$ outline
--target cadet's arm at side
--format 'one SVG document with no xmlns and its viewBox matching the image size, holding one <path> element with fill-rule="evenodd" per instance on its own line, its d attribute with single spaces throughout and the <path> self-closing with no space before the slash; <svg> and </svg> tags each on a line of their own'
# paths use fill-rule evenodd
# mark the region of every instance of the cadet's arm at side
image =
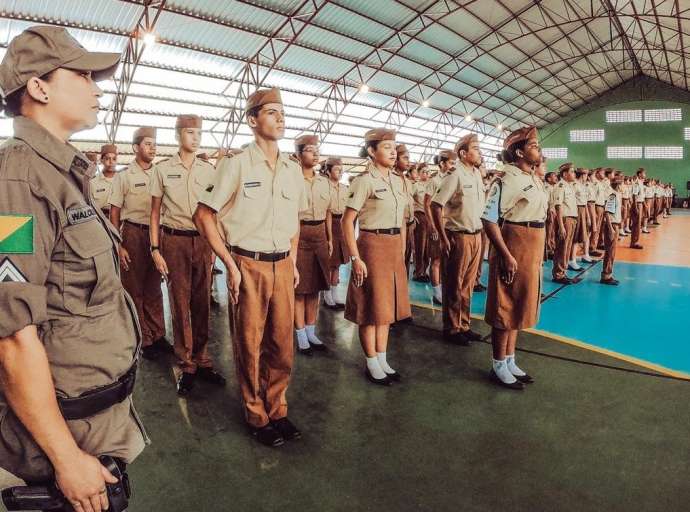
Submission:
<svg viewBox="0 0 690 512">
<path fill-rule="evenodd" d="M 443 217 L 442 219 L 443 206 L 438 203 L 430 201 L 431 220 L 436 230 L 439 234 L 442 241 L 447 245 L 449 241 L 445 232 L 443 228 Z"/>
<path fill-rule="evenodd" d="M 39 339 L 35 325 L 29 325 L 6 338 L 0 339 L 0 385 L 7 400 L 14 413 L 31 434 L 36 442 L 46 454 L 56 471 L 70 463 L 80 451 L 59 410 L 47 356 L 43 345 Z"/>
<path fill-rule="evenodd" d="M 498 224 L 482 219 L 482 223 L 485 231 L 490 242 L 499 253 L 504 260 L 512 256 L 505 243 L 500 229 Z"/>
<path fill-rule="evenodd" d="M 230 254 L 218 229 L 218 225 L 216 221 L 216 212 L 211 208 L 203 203 L 199 203 L 193 217 L 193 221 L 199 232 L 208 242 L 214 252 L 228 269 L 235 267 L 236 265 Z"/>
</svg>

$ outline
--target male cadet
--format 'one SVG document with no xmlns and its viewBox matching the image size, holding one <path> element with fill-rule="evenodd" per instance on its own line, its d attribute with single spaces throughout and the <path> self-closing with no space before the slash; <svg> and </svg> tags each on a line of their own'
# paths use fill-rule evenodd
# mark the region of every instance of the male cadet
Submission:
<svg viewBox="0 0 690 512">
<path fill-rule="evenodd" d="M 106 217 L 109 215 L 109 210 L 110 206 L 108 200 L 116 174 L 117 154 L 117 146 L 112 144 L 106 144 L 101 147 L 100 156 L 102 167 L 101 173 L 97 174 L 90 182 L 91 193 L 93 196 L 95 205 L 102 210 Z"/>
<path fill-rule="evenodd" d="M 99 512 L 108 508 L 105 484 L 117 482 L 95 456 L 111 455 L 122 469 L 142 452 L 147 438 L 132 404 L 139 336 L 135 307 L 120 281 L 116 248 L 117 237 L 89 195 L 89 180 L 96 170 L 86 157 L 67 142 L 74 133 L 95 127 L 101 91 L 94 82 L 113 76 L 121 54 L 89 53 L 63 27 L 33 26 L 12 39 L 0 65 L 0 85 L 7 115 L 13 118 L 14 135 L 0 147 L 0 369 L 0 467 L 32 484 L 56 484 L 75 510 Z"/>
<path fill-rule="evenodd" d="M 637 249 L 643 249 L 643 247 L 639 242 L 645 210 L 645 190 L 644 181 L 646 177 L 646 172 L 644 168 L 638 168 L 632 184 L 631 226 L 631 237 L 630 248 Z"/>
<path fill-rule="evenodd" d="M 197 378 L 219 386 L 225 386 L 225 378 L 214 369 L 208 349 L 212 255 L 211 248 L 197 230 L 192 219 L 199 198 L 211 182 L 215 171 L 212 165 L 196 157 L 196 152 L 201 140 L 202 119 L 195 115 L 179 115 L 176 120 L 175 128 L 179 151 L 171 158 L 159 162 L 154 166 L 150 182 L 150 192 L 152 197 L 149 233 L 151 245 L 150 249 L 156 268 L 167 279 L 174 336 L 174 349 L 182 370 L 177 382 L 178 395 L 189 395 Z M 162 239 L 158 238 L 162 230 Z"/>
<path fill-rule="evenodd" d="M 618 232 L 622 218 L 622 195 L 620 189 L 622 178 L 620 174 L 616 171 L 612 170 L 610 177 L 610 185 L 605 206 L 605 212 L 604 221 L 602 226 L 604 243 L 604 253 L 603 264 L 600 283 L 607 285 L 618 285 L 619 281 L 613 278 L 613 270 L 615 259 Z"/>
<path fill-rule="evenodd" d="M 572 279 L 566 276 L 566 272 L 571 255 L 578 215 L 576 195 L 574 186 L 575 178 L 575 169 L 573 163 L 565 163 L 558 168 L 561 180 L 556 186 L 554 194 L 554 202 L 556 213 L 556 246 L 553 261 L 552 280 L 557 283 L 564 284 L 573 284 L 579 282 L 578 278 Z"/>
<path fill-rule="evenodd" d="M 609 184 L 605 177 L 605 169 L 600 167 L 595 169 L 595 173 L 592 180 L 594 184 L 595 196 L 595 215 L 592 220 L 592 229 L 590 235 L 590 255 L 595 256 L 601 256 L 600 246 L 602 238 L 601 235 L 601 230 L 604 214 L 604 206 L 608 196 Z"/>
<path fill-rule="evenodd" d="M 156 269 L 150 254 L 149 230 L 151 203 L 151 196 L 149 192 L 151 174 L 156 153 L 156 128 L 142 127 L 134 132 L 132 146 L 136 158 L 126 170 L 117 174 L 115 178 L 109 200 L 111 222 L 120 232 L 123 239 L 119 252 L 122 271 L 122 283 L 133 299 L 139 316 L 142 333 L 142 355 L 148 359 L 155 359 L 162 352 L 172 353 L 172 348 L 165 338 L 165 329 L 160 275 Z"/>
<path fill-rule="evenodd" d="M 481 163 L 480 143 L 476 134 L 468 134 L 459 140 L 454 151 L 459 160 L 457 169 L 443 178 L 431 200 L 432 221 L 441 239 L 442 251 L 443 321 L 444 335 L 449 341 L 467 346 L 472 341 L 480 341 L 482 336 L 470 330 L 470 311 L 472 295 L 479 266 L 482 260 L 481 249 L 482 245 L 481 234 L 482 230 L 481 215 L 484 209 L 485 197 L 484 187 L 481 173 L 478 167 Z"/>
<path fill-rule="evenodd" d="M 233 347 L 238 380 L 244 404 L 247 423 L 259 442 L 269 446 L 280 446 L 285 440 L 301 438 L 301 432 L 287 419 L 288 409 L 286 395 L 294 358 L 293 336 L 294 290 L 299 280 L 296 264 L 297 246 L 299 238 L 299 212 L 308 209 L 304 181 L 299 165 L 278 150 L 278 141 L 283 137 L 285 128 L 284 113 L 280 91 L 275 89 L 259 89 L 247 98 L 246 111 L 247 123 L 254 133 L 255 141 L 240 154 L 220 162 L 213 182 L 201 199 L 194 217 L 195 223 L 228 269 L 228 288 Z M 221 219 L 225 242 L 218 231 L 215 216 L 221 210 L 225 212 Z"/>
</svg>

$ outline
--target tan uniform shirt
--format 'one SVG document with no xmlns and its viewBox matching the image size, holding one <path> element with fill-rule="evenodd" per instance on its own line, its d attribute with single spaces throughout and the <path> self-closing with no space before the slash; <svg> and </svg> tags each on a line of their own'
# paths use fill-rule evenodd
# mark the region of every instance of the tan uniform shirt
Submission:
<svg viewBox="0 0 690 512">
<path fill-rule="evenodd" d="M 196 230 L 192 218 L 200 197 L 213 181 L 215 173 L 213 166 L 209 163 L 195 157 L 191 170 L 185 168 L 178 153 L 171 158 L 158 162 L 154 167 L 150 182 L 150 195 L 162 198 L 161 219 L 161 224 L 173 229 L 186 230 Z"/>
<path fill-rule="evenodd" d="M 620 191 L 616 191 L 609 187 L 608 193 L 607 200 L 605 204 L 605 211 L 610 217 L 612 223 L 617 224 L 621 224 L 622 214 L 622 195 Z"/>
<path fill-rule="evenodd" d="M 631 186 L 627 184 L 621 184 L 620 188 L 621 194 L 623 199 L 631 199 L 632 195 L 632 193 Z"/>
<path fill-rule="evenodd" d="M 513 165 L 507 164 L 503 168 L 504 176 L 493 183 L 482 218 L 490 222 L 497 223 L 501 218 L 513 222 L 544 222 L 546 218 L 548 205 L 545 195 L 543 183 L 539 177 L 530 173 L 526 173 Z"/>
<path fill-rule="evenodd" d="M 596 202 L 597 188 L 595 183 L 591 181 L 587 181 L 589 182 L 586 182 L 587 190 L 587 201 L 590 202 Z"/>
<path fill-rule="evenodd" d="M 385 178 L 372 162 L 369 162 L 365 172 L 358 176 L 351 184 L 347 207 L 359 212 L 359 224 L 361 229 L 377 229 L 402 228 L 405 210 L 408 201 L 408 196 L 404 188 L 403 178 L 391 172 Z"/>
<path fill-rule="evenodd" d="M 415 182 L 406 178 L 403 175 L 402 179 L 405 186 L 405 190 L 408 197 L 408 203 L 405 210 L 405 219 L 409 222 L 414 220 L 415 203 L 413 195 L 414 190 L 415 186 Z"/>
<path fill-rule="evenodd" d="M 444 207 L 445 228 L 451 231 L 474 232 L 482 229 L 481 216 L 484 208 L 485 200 L 484 186 L 480 171 L 475 168 L 468 168 L 460 161 L 455 171 L 451 174 L 447 174 L 440 184 L 436 192 L 432 197 L 432 201 Z"/>
<path fill-rule="evenodd" d="M 414 185 L 411 189 L 413 199 L 414 207 L 414 212 L 425 212 L 424 207 L 424 201 L 428 180 L 425 182 L 419 181 L 414 183 Z"/>
<path fill-rule="evenodd" d="M 549 192 L 548 197 L 548 208 L 551 209 L 555 208 L 555 204 L 556 204 L 558 188 L 561 182 L 560 180 L 556 185 L 552 185 Z"/>
<path fill-rule="evenodd" d="M 577 208 L 576 193 L 572 184 L 563 180 L 556 186 L 555 199 L 555 205 L 560 207 L 560 214 L 562 218 L 571 217 L 577 217 Z"/>
<path fill-rule="evenodd" d="M 0 253 L 3 277 L 0 281 L 0 338 L 7 337 L 29 325 L 36 325 L 47 354 L 56 393 L 63 397 L 76 397 L 85 392 L 114 382 L 131 367 L 138 349 L 140 334 L 134 305 L 121 284 L 116 246 L 119 237 L 93 202 L 89 192 L 89 181 L 96 168 L 73 147 L 56 139 L 37 123 L 22 116 L 13 119 L 15 135 L 0 147 Z M 130 462 L 142 451 L 147 438 L 129 399 L 87 420 L 74 420 L 67 423 L 79 446 L 90 454 L 110 454 Z M 0 393 L 0 465 L 18 475 L 36 475 L 52 469 L 27 432 L 18 426 L 18 421 Z"/>
<path fill-rule="evenodd" d="M 304 176 L 303 181 L 307 203 L 307 209 L 299 213 L 299 221 L 321 221 L 326 219 L 327 211 L 332 210 L 335 206 L 333 197 L 331 193 L 331 188 L 329 180 L 322 176 L 315 174 L 314 178 L 308 179 Z"/>
<path fill-rule="evenodd" d="M 632 188 L 632 195 L 636 203 L 637 202 L 644 202 L 646 194 L 645 185 L 640 181 L 633 181 Z"/>
<path fill-rule="evenodd" d="M 153 167 L 147 170 L 142 169 L 140 165 L 134 160 L 126 170 L 117 174 L 115 178 L 109 200 L 109 204 L 121 208 L 120 218 L 138 224 L 149 225 L 150 221 L 151 206 L 150 181 L 153 171 Z"/>
<path fill-rule="evenodd" d="M 644 185 L 645 194 L 645 198 L 650 199 L 654 197 L 654 186 Z"/>
<path fill-rule="evenodd" d="M 298 164 L 288 158 L 288 154 L 280 153 L 274 170 L 270 167 L 266 156 L 256 143 L 252 143 L 241 153 L 220 162 L 212 185 L 199 201 L 216 211 L 226 211 L 221 220 L 227 244 L 250 251 L 265 252 L 282 252 L 289 251 L 291 247 L 291 240 L 299 231 L 299 213 L 308 207 L 302 172 Z"/>
<path fill-rule="evenodd" d="M 344 214 L 346 206 L 348 195 L 348 191 L 349 187 L 341 182 L 335 183 L 329 180 L 329 182 L 331 189 L 331 193 L 334 198 L 332 214 L 336 215 L 340 215 Z"/>
<path fill-rule="evenodd" d="M 544 190 L 546 198 L 549 203 L 549 208 L 551 204 L 550 200 L 553 189 L 552 185 L 546 182 L 544 182 Z"/>
<path fill-rule="evenodd" d="M 103 210 L 109 210 L 109 198 L 115 178 L 117 177 L 117 173 L 112 177 L 109 178 L 99 172 L 90 182 L 90 188 L 94 203 L 95 206 Z"/>
<path fill-rule="evenodd" d="M 574 184 L 575 195 L 576 197 L 577 206 L 584 206 L 587 204 L 588 196 L 588 190 L 586 184 L 578 181 L 577 180 Z"/>
<path fill-rule="evenodd" d="M 439 171 L 436 175 L 430 178 L 426 183 L 426 187 L 425 194 L 433 197 L 436 193 L 442 181 L 449 173 L 444 173 Z"/>
</svg>

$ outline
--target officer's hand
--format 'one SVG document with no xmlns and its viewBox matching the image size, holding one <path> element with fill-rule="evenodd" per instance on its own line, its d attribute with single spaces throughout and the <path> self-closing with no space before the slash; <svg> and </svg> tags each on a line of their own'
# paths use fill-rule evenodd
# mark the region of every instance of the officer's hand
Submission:
<svg viewBox="0 0 690 512">
<path fill-rule="evenodd" d="M 438 241 L 439 239 L 439 234 L 434 228 L 431 232 L 431 239 L 434 241 Z"/>
<path fill-rule="evenodd" d="M 368 275 L 368 270 L 366 265 L 361 258 L 356 258 L 353 262 L 352 269 L 354 276 L 354 284 L 358 287 L 362 286 L 364 281 Z"/>
<path fill-rule="evenodd" d="M 507 257 L 502 259 L 502 268 L 501 279 L 507 284 L 511 284 L 513 281 L 518 268 L 517 262 L 513 256 L 510 253 Z"/>
<path fill-rule="evenodd" d="M 296 263 L 293 266 L 294 286 L 295 290 L 298 286 L 300 281 L 300 278 L 299 271 L 298 271 Z"/>
<path fill-rule="evenodd" d="M 155 250 L 152 254 L 153 261 L 156 268 L 160 274 L 167 278 L 169 271 L 165 260 L 158 250 Z"/>
<path fill-rule="evenodd" d="M 99 512 L 107 510 L 109 506 L 106 491 L 106 483 L 117 483 L 117 479 L 100 463 L 98 459 L 80 450 L 78 457 L 70 461 L 70 465 L 63 468 L 55 468 L 56 483 L 63 494 L 70 503 L 76 512 Z"/>
<path fill-rule="evenodd" d="M 451 244 L 447 236 L 444 236 L 442 242 L 442 249 L 446 256 L 449 256 L 451 248 Z"/>
<path fill-rule="evenodd" d="M 128 252 L 124 247 L 120 246 L 119 247 L 119 253 L 120 263 L 123 270 L 128 271 L 129 269 L 129 264 L 131 261 L 131 259 Z"/>
<path fill-rule="evenodd" d="M 239 295 L 241 280 L 241 274 L 236 264 L 234 262 L 230 265 L 226 265 L 228 270 L 227 277 L 228 291 L 230 299 L 232 304 L 237 304 L 239 300 Z"/>
<path fill-rule="evenodd" d="M 333 252 L 333 243 L 332 241 L 328 241 L 328 249 L 329 257 L 332 256 Z"/>
</svg>

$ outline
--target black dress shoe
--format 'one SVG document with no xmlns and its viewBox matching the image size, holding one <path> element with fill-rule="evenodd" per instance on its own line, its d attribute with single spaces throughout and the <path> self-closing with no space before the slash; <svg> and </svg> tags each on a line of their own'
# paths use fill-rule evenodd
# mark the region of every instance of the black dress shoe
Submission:
<svg viewBox="0 0 690 512">
<path fill-rule="evenodd" d="M 603 256 L 603 252 L 601 252 L 597 250 L 592 250 L 594 251 L 590 251 L 590 256 L 595 257 L 599 257 Z"/>
<path fill-rule="evenodd" d="M 643 246 L 640 244 L 634 244 L 629 247 L 632 249 L 643 249 Z"/>
<path fill-rule="evenodd" d="M 324 343 L 316 344 L 309 342 L 310 344 L 310 348 L 314 351 L 318 351 L 323 352 L 328 351 L 328 348 Z"/>
<path fill-rule="evenodd" d="M 311 343 L 310 346 L 306 348 L 300 348 L 299 345 L 297 350 L 299 354 L 310 357 L 313 356 L 313 351 Z"/>
<path fill-rule="evenodd" d="M 148 345 L 150 346 L 143 347 L 141 352 L 143 357 L 148 360 L 156 360 L 160 354 L 159 350 L 154 346 L 156 345 Z"/>
<path fill-rule="evenodd" d="M 200 379 L 218 386 L 225 386 L 226 380 L 222 375 L 211 367 L 202 367 L 197 370 L 196 376 Z"/>
<path fill-rule="evenodd" d="M 534 383 L 534 380 L 530 375 L 526 374 L 522 376 L 520 376 L 514 375 L 516 379 L 520 382 L 524 384 L 529 384 Z"/>
<path fill-rule="evenodd" d="M 433 298 L 433 304 L 439 305 L 443 305 L 442 301 L 440 301 L 434 297 Z"/>
<path fill-rule="evenodd" d="M 367 379 L 374 384 L 385 386 L 390 386 L 392 383 L 391 379 L 387 376 L 383 378 L 379 379 L 375 378 L 370 372 L 368 368 L 366 366 L 364 371 Z"/>
<path fill-rule="evenodd" d="M 401 374 L 397 372 L 389 373 L 386 372 L 386 375 L 389 380 L 396 382 L 398 382 L 402 380 L 402 378 Z"/>
<path fill-rule="evenodd" d="M 324 302 L 323 306 L 324 305 L 327 308 L 334 311 L 339 310 L 341 309 L 338 304 L 328 304 Z"/>
<path fill-rule="evenodd" d="M 173 347 L 164 336 L 163 336 L 153 342 L 152 346 L 156 348 L 160 353 L 164 353 L 171 354 L 175 352 Z"/>
<path fill-rule="evenodd" d="M 413 277 L 413 281 L 424 283 L 428 283 L 430 280 L 430 278 L 428 276 L 424 275 L 423 276 L 419 276 Z"/>
<path fill-rule="evenodd" d="M 465 331 L 462 333 L 468 340 L 473 341 L 481 341 L 482 339 L 482 335 L 469 329 L 469 330 Z"/>
<path fill-rule="evenodd" d="M 566 277 L 562 277 L 562 278 L 553 279 L 551 280 L 555 283 L 566 285 L 568 285 L 572 284 L 572 282 L 570 278 Z"/>
<path fill-rule="evenodd" d="M 515 390 L 523 390 L 525 386 L 520 380 L 516 380 L 516 382 L 512 383 L 506 383 L 501 380 L 492 369 L 491 374 L 491 379 L 499 385 L 508 389 Z"/>
<path fill-rule="evenodd" d="M 183 372 L 178 379 L 177 384 L 177 394 L 181 396 L 185 396 L 189 394 L 192 390 L 195 384 L 196 374 Z"/>
<path fill-rule="evenodd" d="M 299 439 L 302 437 L 301 431 L 286 417 L 270 422 L 273 427 L 280 435 L 285 441 L 289 441 Z"/>
<path fill-rule="evenodd" d="M 444 338 L 448 343 L 464 346 L 470 346 L 470 340 L 466 337 L 464 333 L 460 332 L 456 333 L 444 332 Z"/>
<path fill-rule="evenodd" d="M 600 282 L 602 284 L 615 286 L 619 285 L 619 281 L 613 278 L 610 278 L 606 279 L 601 279 Z"/>
<path fill-rule="evenodd" d="M 487 287 L 480 283 L 478 283 L 474 286 L 473 291 L 476 292 L 483 292 L 487 290 Z"/>
<path fill-rule="evenodd" d="M 252 429 L 252 435 L 262 444 L 271 447 L 277 447 L 283 445 L 285 441 L 280 432 L 270 423 L 266 425 L 267 426 Z"/>
</svg>

